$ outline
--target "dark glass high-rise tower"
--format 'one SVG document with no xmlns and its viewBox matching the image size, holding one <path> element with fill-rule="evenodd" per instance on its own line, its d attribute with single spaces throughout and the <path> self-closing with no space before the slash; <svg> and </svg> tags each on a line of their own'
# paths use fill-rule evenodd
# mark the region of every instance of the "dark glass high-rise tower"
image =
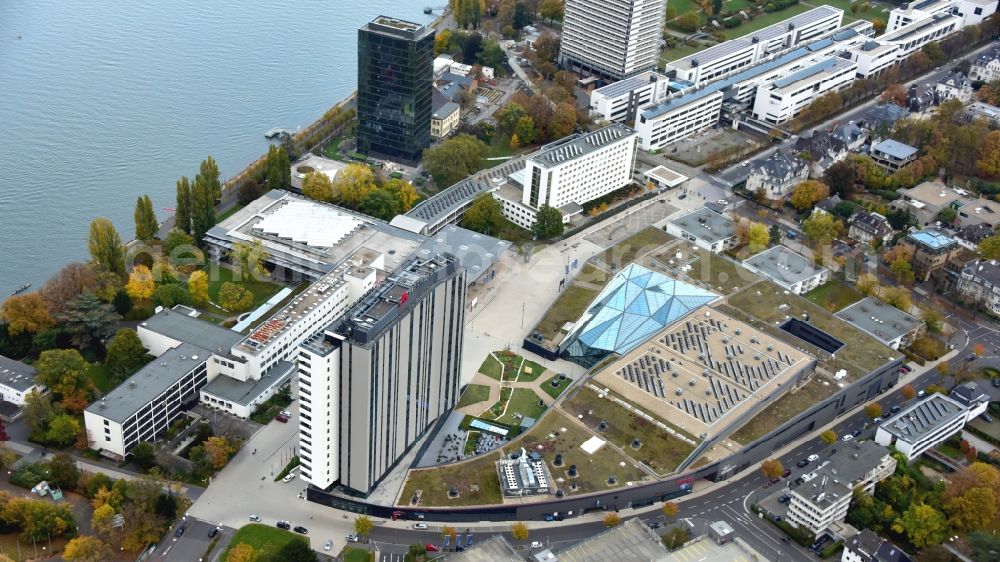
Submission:
<svg viewBox="0 0 1000 562">
<path fill-rule="evenodd" d="M 358 30 L 358 91 L 357 106 L 358 126 L 357 137 L 359 150 L 366 153 L 373 152 L 409 160 L 419 160 L 422 151 L 431 143 L 430 125 L 432 109 L 434 30 L 426 26 L 384 16 L 379 16 Z"/>
</svg>

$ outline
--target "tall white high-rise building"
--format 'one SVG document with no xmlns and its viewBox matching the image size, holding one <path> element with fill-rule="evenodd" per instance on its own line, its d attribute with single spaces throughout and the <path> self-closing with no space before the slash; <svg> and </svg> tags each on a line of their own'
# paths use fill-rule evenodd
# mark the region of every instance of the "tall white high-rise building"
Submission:
<svg viewBox="0 0 1000 562">
<path fill-rule="evenodd" d="M 573 69 L 602 75 L 614 79 L 620 79 L 646 71 L 655 69 L 660 47 L 666 4 L 666 0 L 566 0 L 560 57 L 562 64 Z"/>
</svg>

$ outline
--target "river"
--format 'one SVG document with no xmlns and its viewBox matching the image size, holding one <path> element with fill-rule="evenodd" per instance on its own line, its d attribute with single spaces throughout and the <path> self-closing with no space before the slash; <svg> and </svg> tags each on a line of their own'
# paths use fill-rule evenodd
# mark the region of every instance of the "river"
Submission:
<svg viewBox="0 0 1000 562">
<path fill-rule="evenodd" d="M 424 23 L 434 18 L 423 14 L 424 5 L 446 5 L 445 0 L 302 0 L 295 2 L 247 2 L 243 0 L 174 0 L 170 2 L 140 2 L 133 0 L 15 0 L 0 2 L 0 146 L 0 301 L 26 282 L 37 288 L 67 262 L 87 259 L 86 242 L 89 222 L 98 215 L 112 219 L 124 240 L 134 238 L 133 211 L 137 196 L 149 193 L 161 221 L 174 205 L 174 183 L 182 175 L 195 176 L 199 162 L 210 153 L 219 163 L 223 178 L 230 177 L 267 150 L 263 133 L 273 127 L 295 129 L 309 124 L 356 88 L 357 28 L 381 13 Z"/>
</svg>

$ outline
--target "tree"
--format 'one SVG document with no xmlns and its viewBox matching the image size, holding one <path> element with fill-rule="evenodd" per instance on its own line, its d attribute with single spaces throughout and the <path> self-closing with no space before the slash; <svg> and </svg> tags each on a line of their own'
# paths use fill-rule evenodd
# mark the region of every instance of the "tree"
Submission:
<svg viewBox="0 0 1000 562">
<path fill-rule="evenodd" d="M 902 516 L 893 521 L 892 528 L 894 532 L 906 534 L 912 544 L 918 548 L 931 544 L 940 543 L 948 537 L 949 531 L 944 515 L 932 506 L 922 503 L 912 503 Z"/>
<path fill-rule="evenodd" d="M 285 562 L 317 562 L 318 558 L 316 554 L 305 540 L 297 539 L 288 542 L 279 550 L 276 559 Z"/>
<path fill-rule="evenodd" d="M 668 519 L 676 517 L 679 512 L 679 505 L 675 502 L 664 502 L 662 509 L 664 514 Z"/>
<path fill-rule="evenodd" d="M 449 186 L 467 177 L 477 171 L 480 163 L 487 152 L 487 146 L 481 141 L 475 137 L 467 134 L 462 134 L 449 139 L 434 147 L 425 150 L 423 156 L 423 165 L 432 176 L 437 184 L 442 187 Z M 508 104 L 506 108 L 517 104 Z"/>
<path fill-rule="evenodd" d="M 187 233 L 179 229 L 175 228 L 167 232 L 167 236 L 162 245 L 166 256 L 173 258 L 175 251 L 184 246 L 194 246 L 194 239 Z"/>
<path fill-rule="evenodd" d="M 263 264 L 271 257 L 260 240 L 256 239 L 249 243 L 235 243 L 228 255 L 230 262 L 237 266 L 240 275 L 239 279 L 244 282 L 265 280 L 270 276 Z"/>
<path fill-rule="evenodd" d="M 123 278 L 125 273 L 124 252 L 124 247 L 118 234 L 111 221 L 105 218 L 100 217 L 91 221 L 88 243 L 88 249 L 92 260 L 98 267 L 116 274 Z"/>
<path fill-rule="evenodd" d="M 493 68 L 496 72 L 500 72 L 503 68 L 504 63 L 507 58 L 505 53 L 497 41 L 493 40 L 485 40 L 477 58 L 478 63 L 482 66 Z"/>
<path fill-rule="evenodd" d="M 66 265 L 55 275 L 49 279 L 41 289 L 40 294 L 48 305 L 50 312 L 59 312 L 65 304 L 81 293 L 87 291 L 95 292 L 97 285 L 96 272 L 91 264 L 75 262 Z"/>
<path fill-rule="evenodd" d="M 577 125 L 577 114 L 575 106 L 570 102 L 563 102 L 556 106 L 548 130 L 550 140 L 560 139 L 572 133 Z"/>
<path fill-rule="evenodd" d="M 944 502 L 944 508 L 948 516 L 948 522 L 952 527 L 961 532 L 966 532 L 985 529 L 996 517 L 998 512 L 997 495 L 994 489 L 984 486 L 978 486 L 968 490 L 964 493 L 953 497 Z"/>
<path fill-rule="evenodd" d="M 120 328 L 108 343 L 105 363 L 118 380 L 122 380 L 134 373 L 149 361 L 147 352 L 135 330 L 130 328 Z"/>
<path fill-rule="evenodd" d="M 939 333 L 942 331 L 943 323 L 943 317 L 939 311 L 933 308 L 927 308 L 922 310 L 921 317 L 925 325 L 928 332 L 933 333 Z"/>
<path fill-rule="evenodd" d="M 115 333 L 118 322 L 122 319 L 115 309 L 113 305 L 103 302 L 93 294 L 85 293 L 78 296 L 66 306 L 63 312 L 56 316 L 65 332 L 70 335 L 74 344 L 82 349 L 96 341 L 101 342 L 109 338 Z"/>
<path fill-rule="evenodd" d="M 912 307 L 909 291 L 904 288 L 897 287 L 893 287 L 884 290 L 881 295 L 883 301 L 903 311 L 908 313 Z"/>
<path fill-rule="evenodd" d="M 899 259 L 890 264 L 890 272 L 895 280 L 900 284 L 906 286 L 912 285 L 915 279 L 915 275 L 912 269 L 909 261 L 903 259 Z"/>
<path fill-rule="evenodd" d="M 798 184 L 792 193 L 790 199 L 792 206 L 801 211 L 811 208 L 818 202 L 828 197 L 830 193 L 830 188 L 822 182 L 817 180 L 807 180 Z"/>
<path fill-rule="evenodd" d="M 534 119 L 529 115 L 525 115 L 518 120 L 515 126 L 513 135 L 517 137 L 522 145 L 530 144 L 536 140 L 539 136 Z"/>
<path fill-rule="evenodd" d="M 24 294 L 11 296 L 4 302 L 0 311 L 0 316 L 7 324 L 7 332 L 11 335 L 16 335 L 24 333 L 35 334 L 53 325 L 54 321 L 50 313 L 49 305 L 37 291 Z"/>
<path fill-rule="evenodd" d="M 671 528 L 663 535 L 662 540 L 667 547 L 671 549 L 676 549 L 690 540 L 690 535 L 686 528 L 676 526 Z"/>
<path fill-rule="evenodd" d="M 872 18 L 871 22 L 876 35 L 881 35 L 885 30 L 887 25 L 884 19 L 878 18 Z"/>
<path fill-rule="evenodd" d="M 139 466 L 141 470 L 146 471 L 156 466 L 156 455 L 154 447 L 151 443 L 143 441 L 134 446 L 131 453 L 133 461 Z"/>
<path fill-rule="evenodd" d="M 722 13 L 723 9 L 723 0 L 711 0 L 712 14 L 710 15 L 717 16 Z"/>
<path fill-rule="evenodd" d="M 65 453 L 58 453 L 48 463 L 50 474 L 50 479 L 64 489 L 75 489 L 81 476 L 81 472 L 77 467 L 72 457 Z"/>
<path fill-rule="evenodd" d="M 208 461 L 211 467 L 215 469 L 221 469 L 226 465 L 231 456 L 235 453 L 235 449 L 225 437 L 217 436 L 212 436 L 205 440 L 202 445 Z"/>
<path fill-rule="evenodd" d="M 44 424 L 54 413 L 50 394 L 40 394 L 37 390 L 32 390 L 25 395 L 25 403 L 23 409 L 24 414 L 27 424 L 33 431 L 40 428 L 44 428 Z"/>
<path fill-rule="evenodd" d="M 192 303 L 198 307 L 205 307 L 209 303 L 208 284 L 208 277 L 206 272 L 202 270 L 195 270 L 189 277 L 187 283 L 187 292 Z"/>
<path fill-rule="evenodd" d="M 227 562 L 255 562 L 259 553 L 250 545 L 246 543 L 239 543 L 231 548 L 226 559 Z"/>
<path fill-rule="evenodd" d="M 807 237 L 817 246 L 827 244 L 834 239 L 843 226 L 842 222 L 836 219 L 831 215 L 827 213 L 815 213 L 802 222 L 802 228 Z"/>
<path fill-rule="evenodd" d="M 268 189 L 288 189 L 290 186 L 290 161 L 287 153 L 283 147 L 274 145 L 270 145 L 266 159 L 266 180 Z"/>
<path fill-rule="evenodd" d="M 531 15 L 523 2 L 517 2 L 514 8 L 514 12 L 512 22 L 514 29 L 519 30 L 530 24 L 532 20 Z"/>
<path fill-rule="evenodd" d="M 200 244 L 208 230 L 216 224 L 215 209 L 215 198 L 212 178 L 201 173 L 196 176 L 191 192 L 192 226 L 191 233 L 196 242 Z"/>
<path fill-rule="evenodd" d="M 868 273 L 864 273 L 858 276 L 856 283 L 856 287 L 864 296 L 873 296 L 878 292 L 879 286 L 878 279 L 872 274 Z"/>
<path fill-rule="evenodd" d="M 410 182 L 400 179 L 393 178 L 386 182 L 383 189 L 390 193 L 398 201 L 400 212 L 405 213 L 410 211 L 419 198 L 419 194 Z"/>
<path fill-rule="evenodd" d="M 873 419 L 881 417 L 883 413 L 883 409 L 880 403 L 873 402 L 866 405 L 864 410 L 869 419 Z"/>
<path fill-rule="evenodd" d="M 761 462 L 761 468 L 762 472 L 767 478 L 772 479 L 780 478 L 784 472 L 784 468 L 779 459 L 767 459 Z"/>
<path fill-rule="evenodd" d="M 62 350 L 56 350 L 43 351 L 36 365 L 38 382 L 46 386 L 59 396 L 64 397 L 80 391 L 89 392 L 91 383 L 87 375 L 89 371 L 89 365 L 76 349 Z"/>
<path fill-rule="evenodd" d="M 319 201 L 328 202 L 333 200 L 334 192 L 333 182 L 325 172 L 313 171 L 307 174 L 303 180 L 302 185 L 302 193 L 307 197 Z"/>
<path fill-rule="evenodd" d="M 360 515 L 355 518 L 354 523 L 354 529 L 356 534 L 362 537 L 369 537 L 373 528 L 373 523 L 369 517 L 365 515 Z"/>
<path fill-rule="evenodd" d="M 901 393 L 905 400 L 910 400 L 915 397 L 916 391 L 911 385 L 907 384 L 901 388 Z"/>
<path fill-rule="evenodd" d="M 76 537 L 70 540 L 65 546 L 62 553 L 62 557 L 68 562 L 101 562 L 110 558 L 110 550 L 106 544 L 97 537 L 83 535 Z"/>
<path fill-rule="evenodd" d="M 130 273 L 128 281 L 125 286 L 125 290 L 131 299 L 138 301 L 148 300 L 152 295 L 155 288 L 155 282 L 152 274 L 149 268 L 145 265 L 139 264 L 134 267 Z"/>
<path fill-rule="evenodd" d="M 511 535 L 514 540 L 519 541 L 523 541 L 528 539 L 530 531 L 525 523 L 521 522 L 515 522 L 511 527 Z"/>
<path fill-rule="evenodd" d="M 769 245 L 778 245 L 781 241 L 781 232 L 779 226 L 776 224 L 772 224 L 768 232 L 769 234 Z"/>
<path fill-rule="evenodd" d="M 617 512 L 609 512 L 604 516 L 603 521 L 605 527 L 610 528 L 617 526 L 621 523 L 620 517 Z"/>
<path fill-rule="evenodd" d="M 372 191 L 365 197 L 360 206 L 360 211 L 366 214 L 383 220 L 388 221 L 400 213 L 400 204 L 397 198 L 387 190 L 383 189 L 377 189 Z"/>
<path fill-rule="evenodd" d="M 498 234 L 505 223 L 501 203 L 489 193 L 482 193 L 477 195 L 470 207 L 466 212 L 462 220 L 462 226 L 471 230 L 492 236 Z"/>
<path fill-rule="evenodd" d="M 192 221 L 193 209 L 192 192 L 190 180 L 185 175 L 176 182 L 176 204 L 174 217 L 175 221 L 175 227 L 185 233 L 190 234 L 192 230 Z"/>
<path fill-rule="evenodd" d="M 350 164 L 337 174 L 333 183 L 334 196 L 339 199 L 340 203 L 353 209 L 357 209 L 366 196 L 376 189 L 375 177 L 372 171 L 366 164 Z"/>
<path fill-rule="evenodd" d="M 248 290 L 239 284 L 230 282 L 224 282 L 221 287 L 218 296 L 220 306 L 227 311 L 235 313 L 245 312 L 251 309 L 253 305 L 253 294 Z"/>
<path fill-rule="evenodd" d="M 72 415 L 66 414 L 58 414 L 53 417 L 49 423 L 49 427 L 45 434 L 46 440 L 61 447 L 66 446 L 74 442 L 80 434 L 82 430 L 80 423 Z"/>
<path fill-rule="evenodd" d="M 562 213 L 557 209 L 548 205 L 542 205 L 536 215 L 536 219 L 531 232 L 539 239 L 545 240 L 561 236 L 564 230 L 564 226 Z"/>
<path fill-rule="evenodd" d="M 113 507 L 105 503 L 94 510 L 91 520 L 91 528 L 98 533 L 104 536 L 110 535 L 113 529 L 113 522 L 115 511 Z"/>
<path fill-rule="evenodd" d="M 836 443 L 837 439 L 837 434 L 832 430 L 827 430 L 821 433 L 820 437 L 824 442 L 828 444 L 832 444 Z"/>
<path fill-rule="evenodd" d="M 855 190 L 855 185 L 857 181 L 855 168 L 848 160 L 841 160 L 831 165 L 824 173 L 823 178 L 823 182 L 829 186 L 830 192 L 839 195 L 842 199 L 846 199 L 852 196 Z"/>
<path fill-rule="evenodd" d="M 564 8 L 563 0 L 543 0 L 539 13 L 542 17 L 548 19 L 550 23 L 554 20 L 563 20 Z"/>
<path fill-rule="evenodd" d="M 219 168 L 212 156 L 207 156 L 207 158 L 201 162 L 198 175 L 196 177 L 196 183 L 200 177 L 207 187 L 213 203 L 213 207 L 215 201 L 221 198 L 221 185 Z"/>
<path fill-rule="evenodd" d="M 995 235 L 983 239 L 978 245 L 977 250 L 981 258 L 988 260 L 1000 259 L 1000 235 Z"/>
<path fill-rule="evenodd" d="M 903 108 L 908 108 L 908 94 L 906 88 L 900 84 L 892 84 L 880 95 L 879 99 L 880 103 L 889 104 L 894 104 Z"/>
<path fill-rule="evenodd" d="M 151 240 L 157 237 L 159 226 L 151 200 L 147 194 L 137 199 L 136 206 L 134 213 L 134 218 L 136 233 L 136 239 L 144 241 Z"/>
<path fill-rule="evenodd" d="M 750 252 L 755 253 L 759 252 L 767 248 L 771 238 L 771 234 L 763 223 L 753 222 L 749 227 L 747 235 L 749 248 Z"/>
<path fill-rule="evenodd" d="M 701 24 L 701 18 L 695 11 L 687 11 L 674 20 L 674 24 L 679 30 L 690 33 L 697 31 Z"/>
</svg>

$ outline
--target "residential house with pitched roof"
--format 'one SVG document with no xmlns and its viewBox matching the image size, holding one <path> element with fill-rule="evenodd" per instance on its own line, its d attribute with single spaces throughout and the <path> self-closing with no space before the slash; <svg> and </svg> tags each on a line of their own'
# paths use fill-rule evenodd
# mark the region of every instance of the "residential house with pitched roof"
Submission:
<svg viewBox="0 0 1000 562">
<path fill-rule="evenodd" d="M 780 200 L 790 195 L 796 186 L 809 177 L 809 163 L 795 155 L 791 155 L 779 150 L 777 150 L 754 167 L 747 178 L 746 189 L 752 193 L 762 189 L 768 199 Z"/>
</svg>

